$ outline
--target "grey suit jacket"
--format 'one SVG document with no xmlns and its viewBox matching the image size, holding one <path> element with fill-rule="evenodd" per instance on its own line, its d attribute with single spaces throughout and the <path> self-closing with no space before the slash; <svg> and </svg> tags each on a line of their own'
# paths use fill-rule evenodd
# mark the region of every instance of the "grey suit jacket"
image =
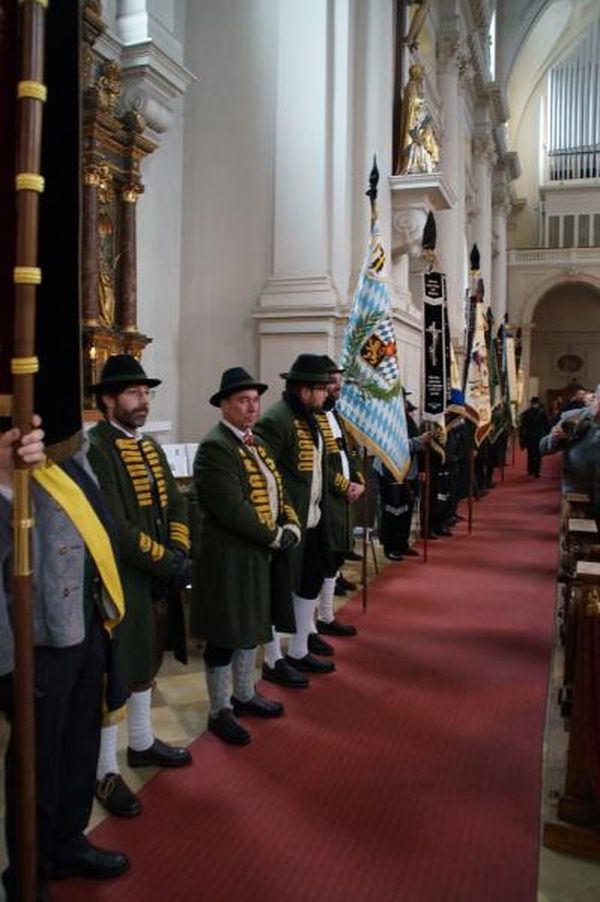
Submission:
<svg viewBox="0 0 600 902">
<path fill-rule="evenodd" d="M 84 578 L 85 546 L 80 534 L 64 511 L 37 483 L 33 482 L 32 490 L 35 524 L 33 531 L 34 625 L 34 640 L 36 645 L 49 646 L 57 648 L 72 646 L 82 642 L 85 634 L 84 597 Z M 1 495 L 0 500 L 0 563 L 2 567 L 0 582 L 0 675 L 10 672 L 13 666 L 13 648 L 11 622 L 10 570 L 12 547 L 12 533 L 11 529 L 12 503 Z M 89 474 L 90 470 L 84 454 L 80 452 L 76 457 Z"/>
</svg>

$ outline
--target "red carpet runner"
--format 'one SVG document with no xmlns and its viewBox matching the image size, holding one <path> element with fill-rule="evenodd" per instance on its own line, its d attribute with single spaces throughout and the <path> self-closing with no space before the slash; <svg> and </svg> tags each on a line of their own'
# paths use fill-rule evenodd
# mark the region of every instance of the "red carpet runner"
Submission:
<svg viewBox="0 0 600 902">
<path fill-rule="evenodd" d="M 128 823 L 111 818 L 92 833 L 95 843 L 129 852 L 134 865 L 129 875 L 107 884 L 73 881 L 52 886 L 52 899 L 121 902 L 260 902 L 534 902 L 536 894 L 542 737 L 554 594 L 558 497 L 555 477 L 529 481 L 519 464 L 506 470 L 506 480 L 476 505 L 473 535 L 461 523 L 453 538 L 430 543 L 430 563 L 408 561 L 389 565 L 370 588 L 369 613 L 361 615 L 358 595 L 341 615 L 359 626 L 359 638 L 336 641 L 337 674 L 313 679 L 308 691 L 279 691 L 269 685 L 265 692 L 285 699 L 288 715 L 279 722 L 249 722 L 254 740 L 247 748 L 230 748 L 208 734 L 193 745 L 194 764 L 189 770 L 160 774 L 143 789 L 144 815 Z"/>
</svg>

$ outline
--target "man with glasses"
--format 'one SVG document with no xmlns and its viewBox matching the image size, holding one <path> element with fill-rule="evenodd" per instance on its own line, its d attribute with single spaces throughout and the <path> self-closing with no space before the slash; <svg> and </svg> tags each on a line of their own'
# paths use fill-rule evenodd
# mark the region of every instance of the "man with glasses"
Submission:
<svg viewBox="0 0 600 902">
<path fill-rule="evenodd" d="M 126 611 L 119 633 L 118 662 L 130 693 L 127 705 L 128 737 L 127 762 L 130 767 L 180 767 L 192 761 L 186 748 L 172 747 L 154 737 L 151 719 L 151 690 L 165 650 L 173 647 L 179 660 L 186 661 L 184 629 L 180 593 L 190 582 L 190 541 L 185 500 L 178 488 L 160 444 L 138 431 L 146 424 L 154 388 L 161 380 L 148 378 L 138 361 L 130 355 L 114 355 L 107 360 L 98 383 L 91 387 L 104 418 L 89 433 L 91 444 L 89 456 L 116 527 Z M 117 724 L 103 727 L 97 774 L 97 796 L 109 813 L 130 818 L 140 813 L 141 803 L 119 775 L 117 759 Z"/>
<path fill-rule="evenodd" d="M 325 575 L 332 571 L 333 563 L 328 526 L 327 462 L 324 442 L 314 414 L 323 409 L 333 377 L 328 373 L 322 355 L 300 354 L 288 372 L 280 375 L 285 381 L 285 390 L 280 401 L 273 405 L 257 423 L 255 431 L 270 448 L 290 501 L 299 517 L 302 534 L 301 544 L 290 552 L 294 611 L 296 630 L 291 637 L 286 659 L 282 656 L 279 634 L 274 630 L 272 641 L 266 644 L 263 677 L 269 681 L 293 688 L 308 686 L 307 674 L 332 673 L 335 669 L 333 662 L 316 657 L 314 653 L 333 654 L 333 648 L 317 637 L 314 616 Z"/>
</svg>

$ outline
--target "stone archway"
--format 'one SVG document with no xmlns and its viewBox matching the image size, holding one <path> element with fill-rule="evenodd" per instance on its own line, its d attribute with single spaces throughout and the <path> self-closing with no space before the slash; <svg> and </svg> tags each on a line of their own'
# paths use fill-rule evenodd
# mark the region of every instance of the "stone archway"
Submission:
<svg viewBox="0 0 600 902">
<path fill-rule="evenodd" d="M 551 286 L 537 301 L 530 313 L 529 394 L 539 394 L 543 400 L 576 385 L 594 387 L 600 380 L 600 288 L 587 282 L 568 281 Z"/>
</svg>

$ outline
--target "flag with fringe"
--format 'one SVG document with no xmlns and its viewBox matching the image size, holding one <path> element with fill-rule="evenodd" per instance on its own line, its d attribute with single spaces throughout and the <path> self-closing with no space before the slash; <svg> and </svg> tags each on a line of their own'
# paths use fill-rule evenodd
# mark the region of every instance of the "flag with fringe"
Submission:
<svg viewBox="0 0 600 902">
<path fill-rule="evenodd" d="M 491 427 L 491 404 L 485 317 L 482 297 L 477 293 L 472 300 L 473 326 L 467 361 L 465 389 L 465 414 L 475 425 L 475 441 L 478 446 L 487 436 Z"/>
<path fill-rule="evenodd" d="M 385 253 L 375 211 L 373 206 L 370 237 L 366 259 L 358 281 L 347 325 L 340 362 L 345 372 L 338 409 L 348 429 L 355 439 L 381 460 L 399 483 L 403 480 L 410 463 L 406 419 L 398 359 L 398 354 L 388 286 L 384 277 Z"/>
</svg>

